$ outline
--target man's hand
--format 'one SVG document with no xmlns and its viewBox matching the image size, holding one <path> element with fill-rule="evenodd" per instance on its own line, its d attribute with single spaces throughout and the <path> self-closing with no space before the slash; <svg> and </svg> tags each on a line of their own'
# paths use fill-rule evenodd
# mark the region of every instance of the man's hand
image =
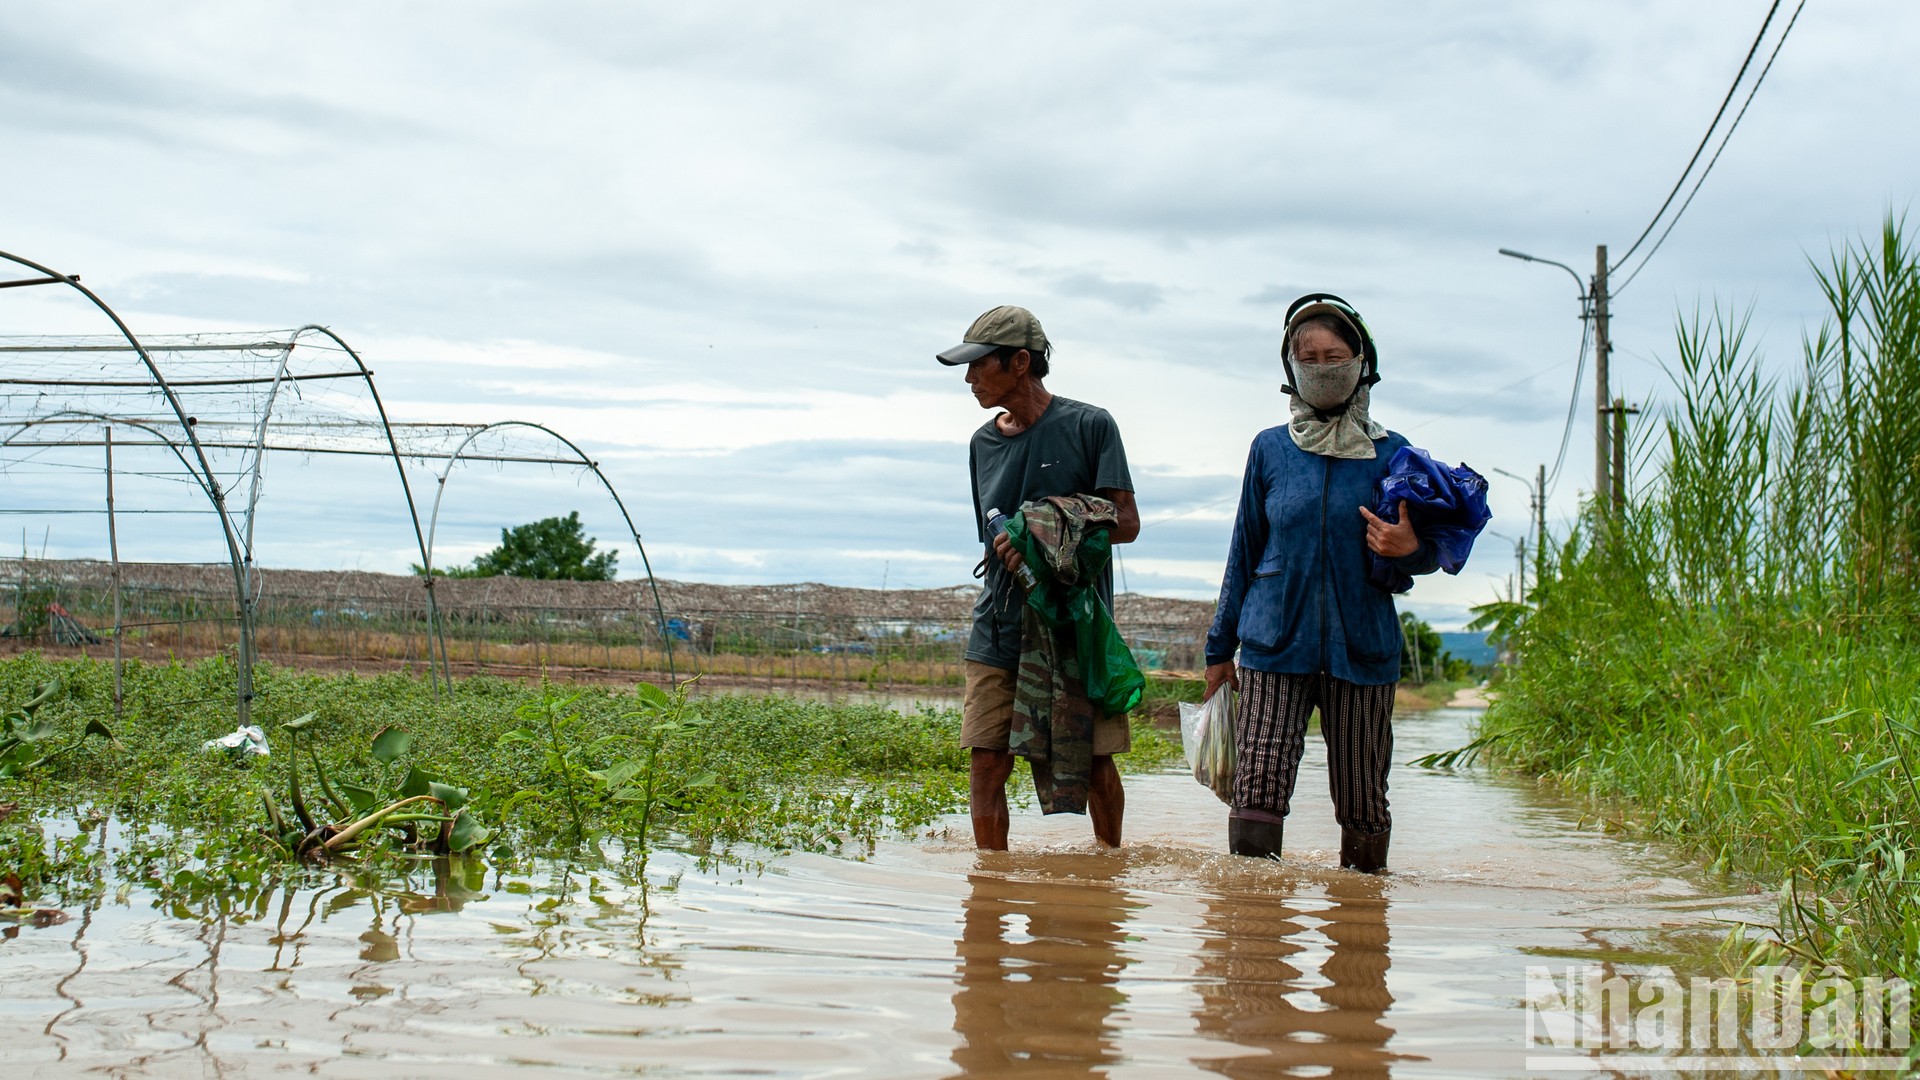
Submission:
<svg viewBox="0 0 1920 1080">
<path fill-rule="evenodd" d="M 1364 506 L 1359 508 L 1367 523 L 1366 543 L 1373 553 L 1388 558 L 1398 558 L 1413 554 L 1419 550 L 1420 542 L 1410 523 L 1406 501 L 1402 500 L 1398 506 L 1398 522 L 1390 524 L 1382 520 Z"/>
<path fill-rule="evenodd" d="M 1206 685 L 1203 702 L 1210 699 L 1223 685 L 1229 685 L 1237 692 L 1239 688 L 1236 669 L 1233 662 L 1228 661 L 1207 666 L 1204 673 Z"/>
<path fill-rule="evenodd" d="M 1023 557 L 1015 550 L 1009 537 L 1003 532 L 995 535 L 993 542 L 993 550 L 1009 571 L 1017 573 L 1025 564 Z"/>
</svg>

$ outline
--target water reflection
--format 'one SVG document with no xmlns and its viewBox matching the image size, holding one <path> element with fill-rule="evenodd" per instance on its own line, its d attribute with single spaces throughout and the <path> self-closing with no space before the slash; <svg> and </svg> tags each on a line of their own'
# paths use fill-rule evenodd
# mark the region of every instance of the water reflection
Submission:
<svg viewBox="0 0 1920 1080">
<path fill-rule="evenodd" d="M 1120 1060 L 1113 1015 L 1127 1000 L 1117 983 L 1128 962 L 1120 948 L 1129 911 L 1138 905 L 1111 883 L 1126 865 L 1117 857 L 1057 855 L 1022 866 L 1019 856 L 982 859 L 999 865 L 968 874 L 970 893 L 963 901 L 963 929 L 958 944 L 958 988 L 953 996 L 954 1026 L 961 1039 L 951 1056 L 960 1076 L 1044 1075 L 1063 1077 L 1095 1077 Z M 1021 870 L 1039 871 L 1053 876 L 1030 876 Z"/>
<path fill-rule="evenodd" d="M 1224 892 L 1204 898 L 1206 939 L 1200 956 L 1196 1026 L 1201 1033 L 1255 1052 L 1194 1060 L 1203 1069 L 1234 1078 L 1297 1075 L 1304 1067 L 1336 1077 L 1386 1078 L 1395 1056 L 1384 1049 L 1393 1031 L 1383 1020 L 1394 999 L 1386 983 L 1390 963 L 1386 897 L 1383 881 L 1375 876 L 1335 872 L 1326 879 L 1326 904 L 1309 895 Z"/>
<path fill-rule="evenodd" d="M 1405 797 L 1429 809 L 1408 819 L 1407 857 L 1388 884 L 1329 868 L 1338 838 L 1329 821 L 1301 825 L 1300 855 L 1278 866 L 1217 854 L 1218 804 L 1185 774 L 1131 776 L 1130 847 L 1110 855 L 1089 851 L 1082 822 L 1031 817 L 1020 829 L 1039 850 L 978 857 L 964 841 L 885 840 L 861 859 L 769 854 L 768 872 L 708 872 L 698 852 L 655 852 L 656 907 L 648 923 L 635 864 L 626 858 L 526 859 L 489 870 L 478 860 L 372 860 L 307 871 L 264 859 L 210 867 L 192 857 L 195 838 L 121 828 L 73 891 L 69 922 L 0 939 L 9 995 L 0 1017 L 6 1075 L 453 1076 L 757 1075 L 775 1077 L 1383 1075 L 1411 1067 L 1433 1076 L 1521 1075 L 1525 1058 L 1517 996 L 1527 964 L 1663 939 L 1640 928 L 1766 918 L 1771 898 L 1716 898 L 1669 876 L 1672 866 L 1575 827 L 1576 814 L 1529 802 L 1533 788 L 1462 774 L 1410 769 Z M 1441 750 L 1470 739 L 1460 721 L 1443 716 L 1432 727 L 1404 726 L 1406 755 Z M 1460 815 L 1487 823 L 1469 834 L 1449 824 Z"/>
</svg>

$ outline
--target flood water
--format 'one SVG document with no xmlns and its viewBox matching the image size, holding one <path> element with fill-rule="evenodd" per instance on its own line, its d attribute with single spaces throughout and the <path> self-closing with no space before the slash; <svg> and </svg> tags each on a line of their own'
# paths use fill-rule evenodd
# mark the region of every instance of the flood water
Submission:
<svg viewBox="0 0 1920 1080">
<path fill-rule="evenodd" d="M 974 853 L 965 817 L 859 856 L 779 855 L 762 872 L 699 868 L 690 856 L 662 849 L 653 859 L 650 917 L 642 924 L 636 887 L 600 871 L 487 876 L 461 888 L 424 863 L 412 882 L 364 889 L 345 877 L 273 894 L 246 914 L 208 921 L 174 919 L 134 885 L 65 923 L 0 940 L 0 1044 L 4 1075 L 438 1077 L 581 1075 L 829 1077 L 1524 1076 L 1525 966 L 1658 944 L 1658 934 L 1768 914 L 1751 896 L 1718 897 L 1654 851 L 1603 836 L 1521 783 L 1395 766 L 1393 873 L 1377 878 L 1340 871 L 1318 736 L 1311 737 L 1282 864 L 1224 856 L 1224 807 L 1184 774 L 1128 777 L 1127 845 L 1096 851 L 1085 818 L 1017 813 L 1011 853 Z M 1472 712 L 1441 709 L 1396 720 L 1396 761 L 1464 743 Z"/>
</svg>

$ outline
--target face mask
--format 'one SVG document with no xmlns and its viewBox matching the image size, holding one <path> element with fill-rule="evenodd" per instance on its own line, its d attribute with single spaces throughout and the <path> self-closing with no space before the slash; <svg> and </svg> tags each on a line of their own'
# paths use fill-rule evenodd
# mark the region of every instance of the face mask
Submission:
<svg viewBox="0 0 1920 1080">
<path fill-rule="evenodd" d="M 1297 393 L 1301 399 L 1314 408 L 1324 410 L 1337 408 L 1346 403 L 1357 387 L 1362 373 L 1363 361 L 1359 356 L 1346 361 L 1330 364 L 1304 364 L 1295 362 L 1293 366 Z"/>
</svg>

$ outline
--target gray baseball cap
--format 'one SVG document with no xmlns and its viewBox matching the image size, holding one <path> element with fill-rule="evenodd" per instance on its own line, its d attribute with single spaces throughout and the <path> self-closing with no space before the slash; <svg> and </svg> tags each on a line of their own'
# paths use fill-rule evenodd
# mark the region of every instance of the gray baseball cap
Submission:
<svg viewBox="0 0 1920 1080">
<path fill-rule="evenodd" d="M 1004 305 L 993 308 L 976 318 L 965 334 L 962 343 L 937 354 L 937 358 L 941 363 L 952 366 L 967 365 L 1004 347 L 1023 348 L 1037 354 L 1046 352 L 1050 344 L 1038 319 L 1028 310 L 1019 306 Z"/>
</svg>

